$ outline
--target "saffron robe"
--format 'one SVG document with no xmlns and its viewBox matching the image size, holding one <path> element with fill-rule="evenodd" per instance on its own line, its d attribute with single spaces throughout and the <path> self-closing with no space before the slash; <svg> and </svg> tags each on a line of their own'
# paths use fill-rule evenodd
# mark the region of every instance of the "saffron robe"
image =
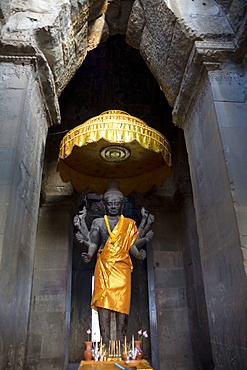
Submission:
<svg viewBox="0 0 247 370">
<path fill-rule="evenodd" d="M 128 218 L 124 218 L 122 229 L 117 239 L 114 243 L 111 242 L 111 238 L 109 237 L 103 249 L 99 250 L 97 254 L 97 260 L 94 273 L 94 290 L 91 302 L 91 308 L 97 310 L 97 307 L 105 308 L 114 311 L 126 314 L 129 314 L 130 309 L 131 289 L 131 275 L 133 268 L 132 262 L 129 253 L 130 248 L 134 243 L 138 235 L 138 230 L 134 220 Z M 112 232 L 116 236 L 119 227 L 120 221 L 114 228 Z"/>
</svg>

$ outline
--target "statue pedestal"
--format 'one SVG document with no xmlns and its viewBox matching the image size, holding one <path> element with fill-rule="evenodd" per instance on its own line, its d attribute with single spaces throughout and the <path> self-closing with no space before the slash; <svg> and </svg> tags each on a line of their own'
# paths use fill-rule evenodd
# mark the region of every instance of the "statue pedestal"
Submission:
<svg viewBox="0 0 247 370">
<path fill-rule="evenodd" d="M 115 361 L 106 361 L 102 362 L 90 361 L 81 361 L 80 365 L 78 369 L 79 370 L 116 370 L 117 366 L 115 365 Z M 116 362 L 127 369 L 131 366 L 134 366 L 139 370 L 154 370 L 146 360 L 142 360 L 138 361 L 134 361 L 132 365 L 131 362 L 128 364 L 125 363 L 125 361 L 118 361 Z"/>
</svg>

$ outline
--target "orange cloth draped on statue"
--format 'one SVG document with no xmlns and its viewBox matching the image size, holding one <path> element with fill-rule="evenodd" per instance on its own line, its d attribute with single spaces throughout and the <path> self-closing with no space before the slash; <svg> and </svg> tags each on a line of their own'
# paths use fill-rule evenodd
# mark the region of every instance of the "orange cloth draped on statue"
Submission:
<svg viewBox="0 0 247 370">
<path fill-rule="evenodd" d="M 112 244 L 110 236 L 108 239 L 103 249 L 99 250 L 97 256 L 97 260 L 94 273 L 94 291 L 91 302 L 91 308 L 97 310 L 97 307 L 104 308 L 129 315 L 131 292 L 131 273 L 133 269 L 132 262 L 129 254 L 129 250 L 136 240 L 138 234 L 138 230 L 134 221 L 128 218 L 124 218 L 122 230 L 116 241 Z M 119 221 L 111 233 L 116 235 L 119 227 Z"/>
</svg>

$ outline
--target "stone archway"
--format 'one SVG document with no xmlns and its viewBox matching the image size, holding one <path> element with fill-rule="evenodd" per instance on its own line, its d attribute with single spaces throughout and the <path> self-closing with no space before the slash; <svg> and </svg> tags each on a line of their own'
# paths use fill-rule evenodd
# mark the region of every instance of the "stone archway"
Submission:
<svg viewBox="0 0 247 370">
<path fill-rule="evenodd" d="M 60 99 L 62 122 L 61 126 L 51 128 L 49 137 L 48 148 L 51 147 L 50 142 L 57 146 L 57 151 L 47 149 L 47 156 L 48 166 L 52 165 L 52 160 L 56 162 L 59 142 L 63 136 L 65 131 L 70 129 L 74 126 L 83 122 L 89 117 L 99 113 L 109 107 L 115 107 L 125 110 L 134 114 L 148 122 L 155 128 L 161 131 L 171 139 L 172 145 L 176 145 L 178 128 L 177 130 L 171 123 L 171 110 L 157 84 L 141 58 L 137 50 L 133 49 L 126 44 L 123 36 L 114 36 L 100 46 L 89 54 L 80 70 L 79 69 L 75 77 L 64 91 Z M 71 346 L 71 352 L 75 353 L 75 356 L 83 357 L 83 345 L 78 343 L 74 352 Z M 75 330 L 80 332 L 80 341 L 84 336 L 86 339 L 86 329 L 82 323 L 80 328 L 73 329 L 73 336 L 76 335 Z M 50 158 L 48 157 L 54 153 L 56 157 Z M 94 67 L 98 65 L 102 66 L 99 69 Z M 78 357 L 72 357 L 72 359 L 78 359 Z M 86 320 L 83 317 L 79 320 Z M 136 201 L 132 195 L 132 200 Z M 157 328 L 155 334 L 157 337 Z M 135 323 L 132 327 L 136 327 Z"/>
<path fill-rule="evenodd" d="M 161 368 L 169 364 L 174 366 L 183 360 L 182 348 L 186 348 L 186 361 L 192 366 L 192 351 L 190 333 L 190 325 L 197 330 L 195 323 L 191 325 L 189 319 L 191 315 L 187 306 L 185 274 L 190 281 L 193 274 L 184 270 L 183 260 L 183 245 L 185 249 L 184 256 L 188 259 L 191 252 L 186 247 L 189 243 L 190 237 L 184 245 L 179 236 L 182 232 L 186 236 L 185 220 L 188 216 L 192 223 L 193 205 L 188 200 L 186 206 L 182 206 L 184 200 L 191 192 L 186 153 L 181 150 L 184 146 L 182 131 L 173 126 L 171 120 L 171 110 L 158 86 L 137 51 L 126 45 L 123 36 L 116 36 L 111 38 L 89 54 L 82 67 L 60 97 L 62 124 L 49 130 L 46 160 L 47 178 L 44 184 L 44 195 L 48 204 L 51 192 L 57 187 L 56 177 L 52 180 L 54 171 L 50 170 L 56 166 L 59 142 L 66 131 L 83 122 L 89 117 L 99 113 L 114 104 L 118 109 L 122 109 L 136 115 L 149 123 L 168 137 L 173 148 L 174 162 L 174 172 L 172 178 L 163 188 L 143 197 L 132 195 L 131 200 L 141 205 L 147 204 L 157 217 L 157 242 L 153 244 L 152 269 L 154 264 L 156 281 L 149 290 L 153 301 L 150 300 L 150 309 L 153 322 L 151 330 L 154 338 L 158 337 L 161 358 L 157 357 L 159 350 L 156 342 L 153 349 L 156 356 L 153 360 L 155 368 L 159 368 L 159 359 Z M 87 319 L 75 308 L 72 314 L 79 316 L 80 328 L 75 328 L 73 323 L 73 337 L 76 330 L 80 335 L 80 342 L 75 350 L 71 346 L 72 360 L 79 360 L 83 355 L 83 342 L 86 338 L 86 328 L 82 332 L 83 322 Z M 210 347 L 208 342 L 202 342 L 199 359 L 206 357 L 205 362 L 211 361 Z M 190 292 L 190 296 L 196 297 L 196 287 L 190 283 L 187 288 Z M 155 299 L 157 300 L 159 316 L 158 321 L 154 321 L 155 307 Z M 198 269 L 196 277 L 202 291 L 203 283 Z M 206 333 L 208 329 L 206 321 L 200 331 Z M 173 302 L 173 306 L 164 301 L 163 295 Z M 198 298 L 203 313 L 203 297 Z M 194 224 L 192 234 L 196 239 L 196 229 Z M 162 275 L 171 277 L 167 280 L 163 279 Z M 197 317 L 197 313 L 193 310 L 193 318 Z M 201 258 L 194 256 L 199 264 Z M 61 183 L 57 189 L 63 190 Z M 94 67 L 101 65 L 100 70 Z M 198 347 L 194 340 L 194 348 Z M 183 214 L 180 221 L 179 213 Z M 161 350 L 165 345 L 166 351 Z M 171 262 L 167 265 L 166 259 Z M 177 346 L 176 352 L 172 349 Z M 63 184 L 64 189 L 68 188 Z M 208 345 L 209 349 L 205 350 Z"/>
</svg>

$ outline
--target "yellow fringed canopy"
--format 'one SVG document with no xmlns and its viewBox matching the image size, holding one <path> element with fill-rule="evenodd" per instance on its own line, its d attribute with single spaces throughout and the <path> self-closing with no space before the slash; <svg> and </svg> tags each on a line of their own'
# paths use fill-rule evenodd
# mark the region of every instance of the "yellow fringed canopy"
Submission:
<svg viewBox="0 0 247 370">
<path fill-rule="evenodd" d="M 141 120 L 123 111 L 115 110 L 110 110 L 90 119 L 81 125 L 68 132 L 61 141 L 58 162 L 58 168 L 61 178 L 64 182 L 71 182 L 74 188 L 78 191 L 90 190 L 99 194 L 104 193 L 110 180 L 114 180 L 118 182 L 121 191 L 126 195 L 133 191 L 137 191 L 143 193 L 147 192 L 153 185 L 161 186 L 166 178 L 170 176 L 171 172 L 171 156 L 170 145 L 164 136 Z"/>
</svg>

